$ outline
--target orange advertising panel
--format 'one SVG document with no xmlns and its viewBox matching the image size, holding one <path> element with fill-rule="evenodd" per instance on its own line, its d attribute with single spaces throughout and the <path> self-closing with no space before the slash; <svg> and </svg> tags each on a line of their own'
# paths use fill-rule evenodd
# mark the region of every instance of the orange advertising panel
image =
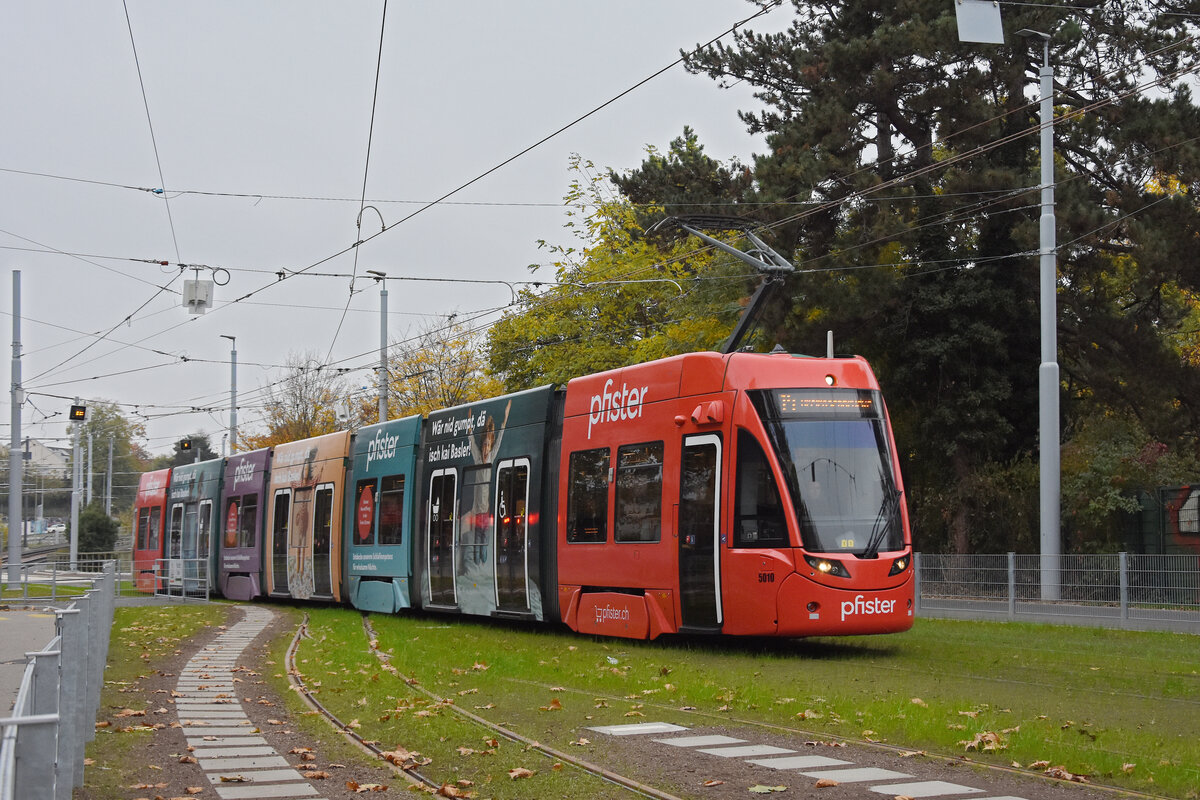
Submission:
<svg viewBox="0 0 1200 800">
<path fill-rule="evenodd" d="M 266 536 L 268 594 L 303 599 L 340 600 L 342 504 L 350 439 L 350 432 L 339 432 L 297 442 L 279 445 L 274 450 L 268 496 L 268 518 Z"/>
</svg>

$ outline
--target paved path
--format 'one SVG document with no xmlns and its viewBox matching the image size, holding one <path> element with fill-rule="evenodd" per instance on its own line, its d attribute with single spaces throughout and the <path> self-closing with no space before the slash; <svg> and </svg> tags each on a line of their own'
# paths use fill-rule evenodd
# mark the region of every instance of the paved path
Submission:
<svg viewBox="0 0 1200 800">
<path fill-rule="evenodd" d="M 175 701 L 177 713 L 193 755 L 222 800 L 240 800 L 244 798 L 316 800 L 320 793 L 261 736 L 257 735 L 239 700 L 234 672 L 245 649 L 273 619 L 274 613 L 265 607 L 242 605 L 242 621 L 225 630 L 191 659 L 180 673 Z"/>
<path fill-rule="evenodd" d="M 17 696 L 27 663 L 26 653 L 42 650 L 56 635 L 56 616 L 53 611 L 8 609 L 0 612 L 0 667 L 0 717 L 7 717 Z"/>
<path fill-rule="evenodd" d="M 874 767 L 859 766 L 849 761 L 820 755 L 802 754 L 797 751 L 722 735 L 688 735 L 689 728 L 664 722 L 648 722 L 632 724 L 590 727 L 594 731 L 613 736 L 645 737 L 664 747 L 691 748 L 716 758 L 744 759 L 752 764 L 782 771 L 795 772 L 813 779 L 827 778 L 842 784 L 860 784 L 867 790 L 880 796 L 922 798 L 954 797 L 972 800 L 1027 800 L 1020 796 L 987 794 L 984 789 L 941 780 L 923 780 L 912 774 Z M 913 765 L 916 772 L 919 765 Z"/>
</svg>

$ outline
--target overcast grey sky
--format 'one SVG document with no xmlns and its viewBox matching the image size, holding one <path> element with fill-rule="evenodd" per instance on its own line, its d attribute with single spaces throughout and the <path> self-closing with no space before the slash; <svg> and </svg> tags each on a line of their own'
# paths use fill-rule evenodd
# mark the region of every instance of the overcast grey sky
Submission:
<svg viewBox="0 0 1200 800">
<path fill-rule="evenodd" d="M 357 273 L 373 268 L 397 276 L 518 281 L 529 278 L 527 264 L 547 260 L 536 241 L 568 242 L 561 199 L 568 186 L 570 153 L 621 171 L 638 166 L 648 143 L 663 148 L 689 124 L 713 158 L 748 160 L 764 143 L 747 135 L 735 112 L 756 106 L 745 85 L 727 90 L 678 66 L 435 208 L 397 225 L 404 216 L 498 164 L 676 60 L 680 49 L 710 40 L 758 9 L 744 0 L 464 0 L 388 4 L 368 170 L 366 157 L 384 0 L 179 3 L 144 0 L 88 2 L 3 2 L 0 9 L 0 313 L 11 332 L 12 270 L 22 272 L 24 435 L 51 440 L 65 434 L 68 397 L 112 401 L 147 421 L 149 451 L 166 453 L 187 432 L 205 431 L 218 451 L 228 419 L 229 343 L 221 334 L 238 337 L 240 430 L 255 428 L 257 389 L 276 377 L 290 352 L 311 351 L 353 368 L 374 363 L 379 341 L 378 288 L 364 279 L 351 298 L 349 277 L 294 277 L 275 285 L 275 272 L 307 268 L 351 246 L 366 172 L 366 197 L 392 228 L 359 248 Z M 389 326 L 393 339 L 451 313 L 466 318 L 510 302 L 504 285 L 389 281 Z M 181 307 L 179 263 L 228 269 L 212 312 L 193 316 Z M 748 26 L 755 30 L 782 30 L 791 10 L 783 5 Z M 349 276 L 355 257 L 348 253 L 324 262 L 312 272 Z M 3 442 L 9 441 L 9 394 L 2 399 Z M 363 235 L 379 232 L 379 217 L 367 211 Z M 351 372 L 356 385 L 372 384 L 372 372 Z M 245 302 L 230 301 L 271 284 Z"/>
</svg>

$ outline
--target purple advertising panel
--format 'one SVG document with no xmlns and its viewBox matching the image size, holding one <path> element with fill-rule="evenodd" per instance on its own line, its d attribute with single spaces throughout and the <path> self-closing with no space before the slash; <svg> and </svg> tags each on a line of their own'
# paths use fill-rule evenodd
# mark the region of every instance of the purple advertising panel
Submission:
<svg viewBox="0 0 1200 800">
<path fill-rule="evenodd" d="M 220 539 L 219 589 L 224 597 L 233 600 L 251 600 L 263 594 L 262 563 L 263 522 L 266 508 L 265 489 L 271 449 L 265 448 L 256 451 L 236 454 L 228 458 L 224 481 L 223 505 L 219 522 Z"/>
</svg>

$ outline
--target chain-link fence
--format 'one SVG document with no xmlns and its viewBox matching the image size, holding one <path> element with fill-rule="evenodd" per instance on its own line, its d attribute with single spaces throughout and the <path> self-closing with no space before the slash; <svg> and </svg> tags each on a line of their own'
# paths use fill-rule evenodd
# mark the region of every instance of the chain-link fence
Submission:
<svg viewBox="0 0 1200 800">
<path fill-rule="evenodd" d="M 1063 555 L 1045 564 L 1041 555 L 1007 554 L 997 555 L 916 554 L 918 611 L 926 616 L 1023 619 L 1031 621 L 1050 621 L 1068 618 L 1082 623 L 1146 629 L 1167 629 L 1200 632 L 1200 557 L 1192 555 L 1135 554 Z"/>
</svg>

